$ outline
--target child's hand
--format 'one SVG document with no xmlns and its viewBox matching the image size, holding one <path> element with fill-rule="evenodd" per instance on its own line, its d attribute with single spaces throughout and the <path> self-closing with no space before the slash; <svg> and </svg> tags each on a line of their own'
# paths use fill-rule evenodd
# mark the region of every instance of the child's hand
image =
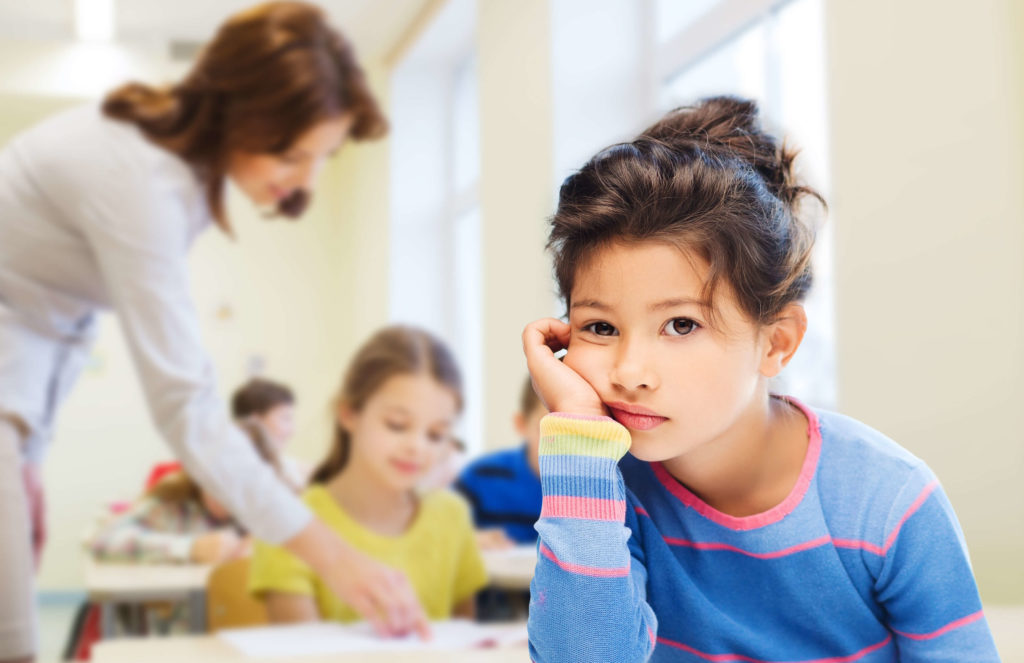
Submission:
<svg viewBox="0 0 1024 663">
<path fill-rule="evenodd" d="M 483 529 L 476 532 L 476 538 L 478 546 L 481 550 L 497 550 L 508 549 L 514 547 L 514 542 L 506 535 L 504 530 L 500 528 Z"/>
<path fill-rule="evenodd" d="M 526 325 L 522 336 L 524 352 L 535 390 L 550 412 L 557 412 L 601 416 L 607 416 L 607 411 L 594 388 L 577 373 L 555 357 L 554 353 L 568 347 L 570 335 L 569 325 L 553 318 L 545 318 Z"/>
<path fill-rule="evenodd" d="M 242 541 L 238 534 L 232 529 L 222 529 L 196 537 L 192 546 L 191 557 L 194 562 L 202 564 L 215 564 L 235 557 L 242 546 Z"/>
</svg>

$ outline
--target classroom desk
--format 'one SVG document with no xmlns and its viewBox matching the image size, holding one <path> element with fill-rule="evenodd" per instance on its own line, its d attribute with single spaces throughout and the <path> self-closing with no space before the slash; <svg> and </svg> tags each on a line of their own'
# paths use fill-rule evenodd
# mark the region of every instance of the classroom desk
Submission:
<svg viewBox="0 0 1024 663">
<path fill-rule="evenodd" d="M 242 663 L 248 661 L 263 663 L 485 663 L 529 663 L 528 649 L 525 644 L 501 648 L 452 651 L 408 652 L 388 652 L 341 654 L 278 658 L 248 658 L 214 636 L 188 636 L 182 637 L 151 639 L 120 639 L 98 643 L 92 650 L 92 660 L 96 663 L 212 663 Z"/>
<path fill-rule="evenodd" d="M 203 565 L 133 564 L 101 563 L 87 558 L 85 574 L 85 588 L 89 600 L 101 606 L 101 627 L 103 638 L 113 636 L 114 618 L 114 609 L 117 604 L 128 603 L 134 604 L 152 601 L 187 601 L 189 605 L 190 630 L 199 633 L 206 631 L 206 583 L 212 567 Z"/>
<path fill-rule="evenodd" d="M 537 559 L 535 545 L 526 545 L 504 550 L 483 551 L 482 556 L 491 586 L 502 589 L 515 590 L 529 590 Z"/>
</svg>

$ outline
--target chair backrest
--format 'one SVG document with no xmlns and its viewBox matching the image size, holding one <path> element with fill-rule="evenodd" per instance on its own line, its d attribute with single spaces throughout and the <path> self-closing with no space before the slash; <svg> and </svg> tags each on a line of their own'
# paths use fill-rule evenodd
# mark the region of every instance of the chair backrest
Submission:
<svg viewBox="0 0 1024 663">
<path fill-rule="evenodd" d="M 248 590 L 250 558 L 244 557 L 219 564 L 210 573 L 207 583 L 207 622 L 209 632 L 221 629 L 259 625 L 268 623 L 268 615 L 263 602 L 252 596 Z"/>
</svg>

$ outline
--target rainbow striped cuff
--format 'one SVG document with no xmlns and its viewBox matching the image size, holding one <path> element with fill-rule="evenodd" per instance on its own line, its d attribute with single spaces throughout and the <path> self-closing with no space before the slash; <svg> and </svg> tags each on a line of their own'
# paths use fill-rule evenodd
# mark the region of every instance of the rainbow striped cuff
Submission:
<svg viewBox="0 0 1024 663">
<path fill-rule="evenodd" d="M 625 517 L 625 494 L 617 467 L 618 461 L 628 451 L 631 441 L 627 430 L 612 418 L 553 413 L 541 419 L 539 453 L 543 498 L 541 518 L 571 518 L 623 522 Z"/>
</svg>

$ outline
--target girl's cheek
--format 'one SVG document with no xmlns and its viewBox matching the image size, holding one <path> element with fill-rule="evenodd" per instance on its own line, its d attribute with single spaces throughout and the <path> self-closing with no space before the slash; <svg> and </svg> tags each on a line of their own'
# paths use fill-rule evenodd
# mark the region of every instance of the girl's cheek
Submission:
<svg viewBox="0 0 1024 663">
<path fill-rule="evenodd" d="M 602 362 L 600 348 L 596 346 L 588 346 L 578 343 L 575 347 L 571 346 L 564 359 L 565 365 L 591 382 L 600 375 Z"/>
</svg>

